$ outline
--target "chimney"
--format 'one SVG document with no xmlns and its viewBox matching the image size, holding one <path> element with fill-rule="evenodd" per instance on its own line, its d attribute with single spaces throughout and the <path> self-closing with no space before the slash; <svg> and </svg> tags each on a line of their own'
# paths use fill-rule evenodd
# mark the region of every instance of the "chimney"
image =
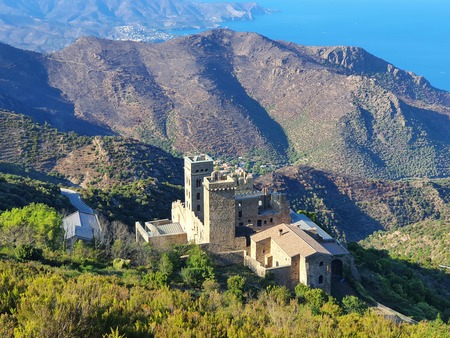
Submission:
<svg viewBox="0 0 450 338">
<path fill-rule="evenodd" d="M 283 232 L 283 229 L 280 228 L 279 231 L 279 236 L 282 236 Z"/>
</svg>

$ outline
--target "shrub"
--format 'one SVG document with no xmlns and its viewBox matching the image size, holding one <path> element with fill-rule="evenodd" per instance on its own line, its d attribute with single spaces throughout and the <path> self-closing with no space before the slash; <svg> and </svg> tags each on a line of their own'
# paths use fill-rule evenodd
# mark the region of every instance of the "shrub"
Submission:
<svg viewBox="0 0 450 338">
<path fill-rule="evenodd" d="M 356 313 L 362 316 L 367 309 L 367 305 L 361 300 L 358 297 L 351 295 L 348 296 L 345 296 L 342 300 L 342 306 L 344 310 L 347 314 L 352 312 Z"/>
<path fill-rule="evenodd" d="M 186 267 L 181 270 L 181 275 L 184 283 L 192 287 L 200 287 L 205 280 L 214 280 L 215 278 L 212 259 L 198 246 L 194 246 L 189 253 L 189 257 L 186 263 Z"/>
<path fill-rule="evenodd" d="M 131 261 L 127 259 L 127 260 L 119 258 L 117 258 L 113 260 L 113 267 L 116 269 L 125 269 L 129 267 Z"/>
<path fill-rule="evenodd" d="M 43 253 L 42 249 L 36 248 L 31 245 L 27 244 L 22 244 L 15 248 L 15 255 L 18 260 L 23 261 L 29 260 L 33 260 L 37 261 L 42 259 L 43 257 Z"/>
</svg>

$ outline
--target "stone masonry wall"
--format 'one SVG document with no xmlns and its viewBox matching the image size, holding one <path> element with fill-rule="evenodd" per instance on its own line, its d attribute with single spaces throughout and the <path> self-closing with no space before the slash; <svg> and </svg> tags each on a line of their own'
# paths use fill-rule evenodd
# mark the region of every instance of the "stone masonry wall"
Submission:
<svg viewBox="0 0 450 338">
<path fill-rule="evenodd" d="M 209 235 L 208 242 L 222 247 L 224 249 L 234 248 L 235 231 L 234 218 L 235 220 L 234 211 L 235 205 L 234 194 L 235 184 L 233 180 L 213 181 L 205 180 L 205 218 L 204 222 L 205 228 L 205 234 Z"/>
</svg>

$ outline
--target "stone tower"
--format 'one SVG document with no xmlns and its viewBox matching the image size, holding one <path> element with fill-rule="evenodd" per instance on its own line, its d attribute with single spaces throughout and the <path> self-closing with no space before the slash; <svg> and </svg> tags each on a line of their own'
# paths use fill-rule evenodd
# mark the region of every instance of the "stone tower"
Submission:
<svg viewBox="0 0 450 338">
<path fill-rule="evenodd" d="M 236 181 L 230 176 L 221 176 L 220 172 L 215 172 L 209 177 L 204 180 L 205 198 L 205 202 L 204 225 L 206 242 L 210 243 L 218 248 L 226 249 L 235 247 L 235 199 Z"/>
<path fill-rule="evenodd" d="M 203 222 L 204 220 L 204 200 L 203 181 L 205 177 L 209 177 L 213 171 L 213 159 L 207 155 L 197 155 L 195 156 L 189 156 L 185 157 L 184 162 L 185 184 L 185 206 L 187 210 L 193 211 L 198 218 Z"/>
</svg>

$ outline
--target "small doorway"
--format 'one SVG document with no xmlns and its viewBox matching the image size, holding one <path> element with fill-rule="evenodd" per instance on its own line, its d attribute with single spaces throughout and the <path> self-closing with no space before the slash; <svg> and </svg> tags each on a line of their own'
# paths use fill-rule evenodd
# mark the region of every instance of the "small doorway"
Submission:
<svg viewBox="0 0 450 338">
<path fill-rule="evenodd" d="M 334 259 L 331 263 L 331 275 L 333 280 L 339 280 L 343 279 L 343 262 L 339 259 Z"/>
</svg>

